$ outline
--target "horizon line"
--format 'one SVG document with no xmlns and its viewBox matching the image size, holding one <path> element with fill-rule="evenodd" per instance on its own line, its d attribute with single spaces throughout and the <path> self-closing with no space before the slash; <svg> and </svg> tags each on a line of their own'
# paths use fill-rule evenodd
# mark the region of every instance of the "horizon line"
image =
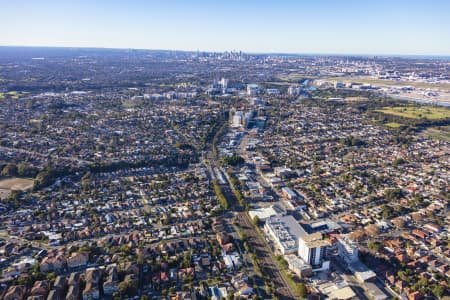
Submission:
<svg viewBox="0 0 450 300">
<path fill-rule="evenodd" d="M 127 50 L 150 51 L 168 51 L 193 53 L 197 52 L 212 53 L 241 52 L 246 54 L 255 55 L 282 55 L 305 56 L 339 56 L 374 57 L 378 56 L 379 57 L 394 58 L 398 57 L 403 58 L 409 57 L 414 58 L 414 57 L 426 59 L 439 58 L 450 58 L 450 54 L 394 54 L 390 53 L 386 54 L 380 53 L 341 53 L 319 52 L 289 52 L 277 51 L 261 52 L 255 51 L 233 50 L 204 50 L 196 49 L 198 50 L 176 49 L 163 49 L 151 48 L 115 47 L 93 46 L 65 46 L 43 45 L 0 45 L 0 48 L 11 48 L 15 47 L 20 48 L 51 48 L 74 49 L 87 49 L 110 50 Z"/>
</svg>

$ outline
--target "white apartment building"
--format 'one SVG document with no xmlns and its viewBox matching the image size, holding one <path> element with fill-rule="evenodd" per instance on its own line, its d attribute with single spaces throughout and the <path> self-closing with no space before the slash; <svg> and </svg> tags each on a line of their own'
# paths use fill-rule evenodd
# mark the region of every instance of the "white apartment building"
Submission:
<svg viewBox="0 0 450 300">
<path fill-rule="evenodd" d="M 317 266 L 322 265 L 326 249 L 329 243 L 323 239 L 322 234 L 318 232 L 310 234 L 308 234 L 300 237 L 298 241 L 298 255 L 306 262 L 313 266 Z"/>
<path fill-rule="evenodd" d="M 347 235 L 343 235 L 337 239 L 337 247 L 339 256 L 347 263 L 352 263 L 358 261 L 358 247 L 357 243 L 349 239 Z"/>
</svg>

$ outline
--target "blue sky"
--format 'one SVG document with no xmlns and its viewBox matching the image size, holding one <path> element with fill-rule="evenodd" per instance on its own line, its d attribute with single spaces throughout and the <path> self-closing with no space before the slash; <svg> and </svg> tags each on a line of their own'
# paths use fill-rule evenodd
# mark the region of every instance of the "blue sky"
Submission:
<svg viewBox="0 0 450 300">
<path fill-rule="evenodd" d="M 387 54 L 450 55 L 450 0 L 374 0 L 370 1 L 360 0 L 275 0 L 271 1 L 257 0 L 146 0 L 72 0 L 0 0 L 0 45 L 55 46 L 198 50 L 211 51 L 239 50 L 250 52 L 321 53 L 352 54 Z"/>
</svg>

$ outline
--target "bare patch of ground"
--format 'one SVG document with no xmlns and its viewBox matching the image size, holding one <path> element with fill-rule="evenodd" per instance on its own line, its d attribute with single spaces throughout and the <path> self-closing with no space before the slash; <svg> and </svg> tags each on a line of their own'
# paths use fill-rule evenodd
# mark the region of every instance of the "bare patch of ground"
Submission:
<svg viewBox="0 0 450 300">
<path fill-rule="evenodd" d="M 17 178 L 10 178 L 6 179 L 0 180 L 0 190 L 18 190 L 22 191 L 24 190 L 31 189 L 32 188 L 34 183 L 33 180 L 29 179 Z"/>
</svg>

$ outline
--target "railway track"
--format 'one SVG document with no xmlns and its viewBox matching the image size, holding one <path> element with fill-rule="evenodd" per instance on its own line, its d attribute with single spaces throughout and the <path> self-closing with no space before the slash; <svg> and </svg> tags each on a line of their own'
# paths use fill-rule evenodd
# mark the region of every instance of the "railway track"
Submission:
<svg viewBox="0 0 450 300">
<path fill-rule="evenodd" d="M 290 286 L 283 275 L 280 271 L 269 248 L 267 244 L 256 230 L 244 208 L 240 205 L 232 191 L 231 183 L 225 178 L 225 183 L 221 185 L 222 192 L 227 200 L 230 208 L 229 210 L 236 213 L 236 223 L 244 232 L 248 238 L 249 246 L 257 257 L 262 273 L 273 282 L 278 299 L 289 300 L 299 299 L 293 292 Z M 219 162 L 212 152 L 212 148 L 210 145 L 207 150 L 206 155 L 208 160 L 207 164 L 211 173 L 216 170 L 221 168 Z"/>
<path fill-rule="evenodd" d="M 280 299 L 297 299 L 297 298 L 292 291 L 288 283 L 279 269 L 270 250 L 265 242 L 255 228 L 246 212 L 238 212 L 236 216 L 236 221 L 248 238 L 248 242 L 255 255 L 256 255 L 259 261 L 260 267 L 263 274 L 270 278 L 274 285 L 277 294 Z"/>
<path fill-rule="evenodd" d="M 262 273 L 273 282 L 278 299 L 289 300 L 298 299 L 291 288 L 275 261 L 271 250 L 256 229 L 247 213 L 237 200 L 232 192 L 231 187 L 228 182 L 228 185 L 222 185 L 222 192 L 227 199 L 231 210 L 235 212 L 235 221 L 248 238 L 248 243 L 253 252 L 256 256 L 258 260 Z"/>
</svg>

